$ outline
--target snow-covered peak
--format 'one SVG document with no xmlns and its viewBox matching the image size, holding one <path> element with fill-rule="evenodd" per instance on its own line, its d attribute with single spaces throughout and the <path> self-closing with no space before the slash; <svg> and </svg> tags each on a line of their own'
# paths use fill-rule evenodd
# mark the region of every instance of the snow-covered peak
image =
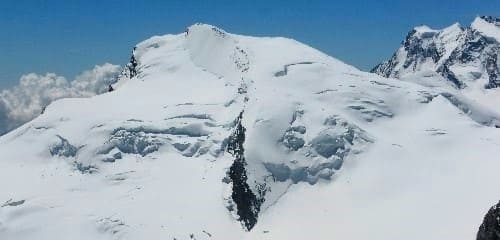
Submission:
<svg viewBox="0 0 500 240">
<path fill-rule="evenodd" d="M 483 17 L 476 17 L 474 21 L 472 22 L 471 27 L 472 29 L 477 31 L 484 35 L 484 36 L 495 39 L 496 41 L 500 43 L 500 19 L 498 18 L 486 16 L 481 16 Z"/>
<path fill-rule="evenodd" d="M 410 231 L 417 239 L 432 239 L 435 227 L 440 227 L 435 239 L 457 239 L 470 236 L 475 229 L 476 218 L 488 201 L 497 196 L 493 190 L 498 184 L 498 157 L 500 150 L 493 143 L 500 141 L 500 135 L 490 129 L 499 124 L 498 115 L 464 98 L 457 92 L 439 90 L 363 72 L 302 43 L 286 38 L 253 37 L 232 34 L 210 25 L 196 24 L 179 34 L 152 37 L 138 44 L 114 91 L 86 99 L 64 99 L 52 103 L 41 116 L 0 138 L 0 239 L 54 239 L 69 236 L 79 239 L 279 239 L 326 239 L 334 232 L 339 239 L 405 239 Z M 460 229 L 449 220 L 451 214 L 441 214 L 428 218 L 435 212 L 433 208 L 407 208 L 417 206 L 439 206 L 442 211 L 460 215 Z M 380 216 L 389 212 L 409 214 L 391 217 L 381 223 Z M 411 38 L 409 49 L 419 51 L 417 38 Z M 480 198 L 461 200 L 464 193 Z M 469 157 L 474 152 L 482 152 L 484 157 Z M 464 155 L 463 148 L 476 150 Z M 490 181 L 471 181 L 463 175 L 476 179 Z"/>
<path fill-rule="evenodd" d="M 460 23 L 457 22 L 439 31 L 443 33 L 441 34 L 448 35 L 453 34 L 457 34 L 463 31 L 464 30 Z"/>
<path fill-rule="evenodd" d="M 425 26 L 417 27 L 410 32 L 400 48 L 396 52 L 391 59 L 376 66 L 372 71 L 386 77 L 393 77 L 412 80 L 417 76 L 428 76 L 435 80 L 421 82 L 436 82 L 432 85 L 448 85 L 460 89 L 472 85 L 480 85 L 487 88 L 493 88 L 499 85 L 500 81 L 499 77 L 500 65 L 497 57 L 500 47 L 499 43 L 500 29 L 498 19 L 493 17 L 477 17 L 470 27 L 464 28 L 457 23 L 440 30 L 435 30 Z"/>
<path fill-rule="evenodd" d="M 240 73 L 248 71 L 249 63 L 248 55 L 243 47 L 238 45 L 237 39 L 220 28 L 206 24 L 196 24 L 187 28 L 185 38 L 186 38 L 185 47 L 189 51 L 192 62 L 199 66 L 205 68 L 211 72 L 220 76 L 235 77 Z"/>
<path fill-rule="evenodd" d="M 209 24 L 201 23 L 197 23 L 187 27 L 186 32 L 188 35 L 195 36 L 206 37 L 211 38 L 209 37 L 214 36 L 218 38 L 225 38 L 228 34 L 226 31 L 216 26 L 214 26 Z"/>
<path fill-rule="evenodd" d="M 463 30 L 462 26 L 458 23 L 456 23 L 442 29 L 434 29 L 426 25 L 421 25 L 413 28 L 413 32 L 412 30 L 409 35 L 412 35 L 417 36 L 421 38 L 431 38 L 437 35 L 450 35 L 457 34 L 463 31 Z"/>
<path fill-rule="evenodd" d="M 144 73 L 144 67 L 164 65 L 167 60 L 160 58 L 168 53 L 173 54 L 181 48 L 188 54 L 190 63 L 234 84 L 241 82 L 241 77 L 253 71 L 272 71 L 287 65 L 293 65 L 304 62 L 309 63 L 319 63 L 334 66 L 340 71 L 357 71 L 357 69 L 304 44 L 291 39 L 280 37 L 265 37 L 259 38 L 229 33 L 218 27 L 207 24 L 197 23 L 186 28 L 185 32 L 173 35 L 169 34 L 162 36 L 154 36 L 138 44 L 134 49 L 131 61 L 127 66 L 125 75 L 133 77 L 138 74 Z M 116 83 L 118 87 L 123 85 L 130 77 Z M 258 63 L 259 67 L 251 68 L 252 62 Z M 268 49 L 273 49 L 271 54 Z M 259 78 L 253 81 L 260 81 Z"/>
<path fill-rule="evenodd" d="M 433 29 L 426 25 L 419 25 L 421 26 L 416 26 L 414 29 L 415 31 L 423 33 L 428 32 L 436 32 L 440 31 L 438 30 Z"/>
<path fill-rule="evenodd" d="M 416 35 L 422 38 L 429 38 L 434 36 L 434 35 L 439 33 L 439 30 L 437 30 L 433 29 L 426 25 L 420 25 L 422 26 L 418 26 L 413 29 L 415 35 Z"/>
<path fill-rule="evenodd" d="M 450 35 L 459 33 L 463 31 L 463 27 L 458 22 L 442 29 L 434 29 L 426 25 L 422 25 L 414 27 L 412 31 L 411 30 L 407 37 L 412 36 L 416 36 L 422 38 L 431 38 L 436 36 L 437 35 Z"/>
</svg>

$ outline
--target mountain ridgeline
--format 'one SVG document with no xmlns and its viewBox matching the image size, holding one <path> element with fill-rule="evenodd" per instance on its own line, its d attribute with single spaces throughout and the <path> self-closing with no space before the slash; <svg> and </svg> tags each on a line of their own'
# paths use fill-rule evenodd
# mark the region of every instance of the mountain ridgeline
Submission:
<svg viewBox="0 0 500 240">
<path fill-rule="evenodd" d="M 77 240 L 96 239 L 172 239 L 183 240 L 244 239 L 353 239 L 470 239 L 475 237 L 485 209 L 498 200 L 499 170 L 500 115 L 495 110 L 472 100 L 457 88 L 465 88 L 475 81 L 486 81 L 489 88 L 497 86 L 498 57 L 494 35 L 499 20 L 485 17 L 477 19 L 469 30 L 456 25 L 441 31 L 421 27 L 412 32 L 395 58 L 376 70 L 380 75 L 364 72 L 295 40 L 279 37 L 255 37 L 232 34 L 214 26 L 203 24 L 191 25 L 185 32 L 152 37 L 137 44 L 127 65 L 109 91 L 93 97 L 60 99 L 48 105 L 43 114 L 0 138 L 0 239 L 57 239 L 68 235 Z M 421 72 L 446 78 L 451 87 L 445 90 L 407 81 L 391 78 Z M 495 236 L 497 211 L 492 209 L 481 228 L 479 236 Z M 465 73 L 458 70 L 470 65 Z M 465 79 L 472 74 L 477 80 Z"/>
<path fill-rule="evenodd" d="M 482 82 L 485 88 L 495 88 L 500 87 L 500 18 L 486 16 L 476 18 L 469 27 L 462 27 L 458 23 L 440 30 L 435 30 L 425 26 L 417 27 L 410 31 L 400 47 L 389 60 L 382 63 L 373 68 L 371 72 L 387 77 L 398 78 L 407 78 L 419 73 L 426 75 L 434 73 L 447 80 L 449 84 L 458 89 L 462 89 L 478 81 Z"/>
</svg>

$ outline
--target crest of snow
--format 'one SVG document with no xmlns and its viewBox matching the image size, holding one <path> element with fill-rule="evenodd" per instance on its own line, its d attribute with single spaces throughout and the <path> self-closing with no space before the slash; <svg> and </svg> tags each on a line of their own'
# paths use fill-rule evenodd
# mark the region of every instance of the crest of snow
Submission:
<svg viewBox="0 0 500 240">
<path fill-rule="evenodd" d="M 500 28 L 499 26 L 494 24 L 495 23 L 490 23 L 479 17 L 476 17 L 474 21 L 472 22 L 471 27 L 473 29 L 483 34 L 483 35 L 494 39 L 498 42 L 500 42 Z"/>
<path fill-rule="evenodd" d="M 459 23 L 455 23 L 455 24 L 441 30 L 438 37 L 439 39 L 438 43 L 440 44 L 439 48 L 440 47 L 444 50 L 439 62 L 438 61 L 438 66 L 443 63 L 446 59 L 448 59 L 451 54 L 457 47 L 460 43 L 459 39 L 464 31 L 462 27 Z"/>
<path fill-rule="evenodd" d="M 433 29 L 430 27 L 426 25 L 422 25 L 415 27 L 414 30 L 420 33 L 433 32 L 438 32 L 438 30 Z"/>
<path fill-rule="evenodd" d="M 233 37 L 222 30 L 210 25 L 204 24 L 196 24 L 188 28 L 186 39 L 186 47 L 189 51 L 191 60 L 200 67 L 207 69 L 207 70 L 220 76 L 224 75 L 228 76 L 228 71 L 232 70 L 231 66 L 235 64 L 230 57 L 235 50 L 237 42 Z"/>
<path fill-rule="evenodd" d="M 419 36 L 423 38 L 431 37 L 440 32 L 437 30 L 433 29 L 426 25 L 422 25 L 414 28 L 414 29 L 418 35 Z"/>
</svg>

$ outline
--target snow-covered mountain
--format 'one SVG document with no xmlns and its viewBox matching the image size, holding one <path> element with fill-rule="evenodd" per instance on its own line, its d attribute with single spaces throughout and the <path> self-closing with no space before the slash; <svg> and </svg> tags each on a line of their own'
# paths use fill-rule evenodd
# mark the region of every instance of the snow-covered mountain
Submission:
<svg viewBox="0 0 500 240">
<path fill-rule="evenodd" d="M 446 84 L 461 89 L 470 86 L 478 86 L 488 88 L 495 88 L 500 87 L 500 19 L 488 16 L 482 16 L 475 19 L 469 27 L 464 28 L 457 23 L 440 30 L 435 30 L 425 26 L 419 26 L 410 31 L 400 47 L 389 60 L 376 66 L 372 71 L 382 76 L 405 79 L 416 79 L 421 83 L 425 83 L 433 85 Z"/>
<path fill-rule="evenodd" d="M 471 239 L 476 235 L 484 215 L 492 204 L 500 199 L 498 174 L 500 149 L 499 115 L 487 107 L 470 100 L 459 92 L 438 89 L 363 72 L 301 43 L 285 38 L 260 38 L 231 34 L 211 25 L 197 24 L 188 28 L 185 33 L 153 37 L 137 45 L 129 62 L 111 92 L 89 98 L 61 99 L 49 105 L 41 116 L 0 138 L 0 222 L 0 239 L 346 239 Z"/>
</svg>

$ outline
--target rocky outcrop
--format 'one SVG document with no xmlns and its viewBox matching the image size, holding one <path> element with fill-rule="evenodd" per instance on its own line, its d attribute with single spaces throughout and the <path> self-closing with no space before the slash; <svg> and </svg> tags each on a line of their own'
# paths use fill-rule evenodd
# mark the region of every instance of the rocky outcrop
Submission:
<svg viewBox="0 0 500 240">
<path fill-rule="evenodd" d="M 131 79 L 137 76 L 138 72 L 138 66 L 139 64 L 136 57 L 136 51 L 137 47 L 134 47 L 131 55 L 130 60 L 125 66 L 122 71 L 118 77 L 118 81 L 122 81 L 124 80 Z"/>
<path fill-rule="evenodd" d="M 500 202 L 498 203 L 492 207 L 490 209 L 485 216 L 477 234 L 477 240 L 499 240 L 500 238 Z"/>
<path fill-rule="evenodd" d="M 476 18 L 470 27 L 464 28 L 457 24 L 441 30 L 435 30 L 425 26 L 417 27 L 410 31 L 400 47 L 389 60 L 382 63 L 373 68 L 371 71 L 385 77 L 404 78 L 420 72 L 434 72 L 438 75 L 449 81 L 450 84 L 456 88 L 461 89 L 481 78 L 487 81 L 485 88 L 491 88 L 500 87 L 500 67 L 499 60 L 500 44 L 498 39 L 500 34 L 500 21 L 498 18 L 486 16 Z"/>
<path fill-rule="evenodd" d="M 264 201 L 263 193 L 255 194 L 252 190 L 247 181 L 248 180 L 246 166 L 247 165 L 244 154 L 244 149 L 243 144 L 245 140 L 245 131 L 246 131 L 241 122 L 243 115 L 243 111 L 238 117 L 236 126 L 232 136 L 230 136 L 227 147 L 227 151 L 235 158 L 233 163 L 229 170 L 228 175 L 232 184 L 232 192 L 231 196 L 232 200 L 236 206 L 236 212 L 239 218 L 238 220 L 244 225 L 247 230 L 251 230 L 257 222 L 258 215 L 260 210 L 260 207 Z"/>
</svg>

